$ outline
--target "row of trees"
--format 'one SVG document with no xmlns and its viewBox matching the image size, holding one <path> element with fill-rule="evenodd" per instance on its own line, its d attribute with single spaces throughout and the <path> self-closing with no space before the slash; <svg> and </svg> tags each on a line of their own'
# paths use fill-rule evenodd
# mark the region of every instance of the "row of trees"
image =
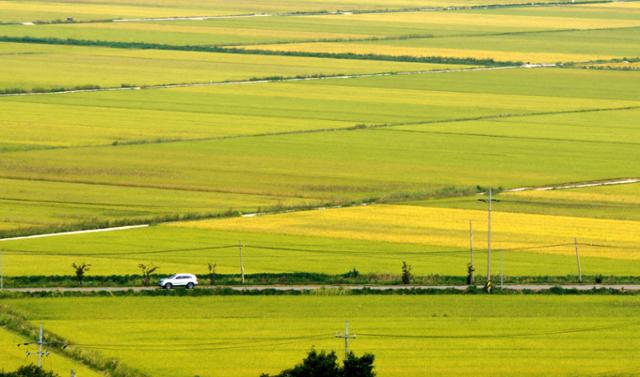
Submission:
<svg viewBox="0 0 640 377">
<path fill-rule="evenodd" d="M 143 279 L 143 286 L 149 286 L 152 274 L 157 271 L 159 267 L 151 263 L 149 264 L 144 264 L 140 263 L 138 266 L 141 272 Z M 79 284 L 82 285 L 86 274 L 91 269 L 91 264 L 85 263 L 77 263 L 73 262 L 72 266 Z M 402 272 L 401 279 L 403 284 L 410 284 L 412 279 L 412 273 L 411 275 L 412 266 L 403 261 L 402 264 Z M 215 281 L 216 270 L 217 264 L 207 263 L 208 272 L 208 276 L 211 285 L 214 285 Z M 355 268 L 350 274 L 354 274 L 354 277 L 359 274 Z"/>
<path fill-rule="evenodd" d="M 140 263 L 137 267 L 140 269 L 143 280 L 142 282 L 144 286 L 149 286 L 151 282 L 151 278 L 152 274 L 158 270 L 159 266 L 155 266 L 153 263 L 148 264 L 144 264 Z M 84 281 L 86 274 L 91 268 L 91 264 L 85 263 L 76 263 L 72 263 L 72 267 L 79 284 L 82 285 Z M 213 263 L 209 263 L 207 265 L 209 274 L 208 275 L 211 285 L 213 285 L 215 281 L 215 277 L 217 264 Z"/>
<path fill-rule="evenodd" d="M 322 351 L 318 352 L 313 348 L 302 362 L 290 369 L 284 370 L 276 375 L 262 374 L 261 377 L 375 377 L 374 366 L 374 355 L 367 353 L 359 357 L 350 352 L 340 366 L 335 351 L 328 352 Z"/>
<path fill-rule="evenodd" d="M 367 353 L 359 357 L 351 351 L 340 366 L 335 351 L 328 352 L 322 351 L 318 352 L 313 348 L 302 362 L 290 369 L 284 370 L 276 375 L 262 374 L 261 377 L 375 377 L 374 366 L 374 355 Z M 13 372 L 0 372 L 0 377 L 60 377 L 52 371 L 45 371 L 44 369 L 31 364 L 32 365 L 23 366 Z"/>
</svg>

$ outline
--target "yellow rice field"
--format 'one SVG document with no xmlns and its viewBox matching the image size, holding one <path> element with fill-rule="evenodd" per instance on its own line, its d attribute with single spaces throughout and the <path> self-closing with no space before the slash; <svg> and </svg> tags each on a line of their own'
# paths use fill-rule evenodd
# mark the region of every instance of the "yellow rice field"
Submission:
<svg viewBox="0 0 640 377">
<path fill-rule="evenodd" d="M 429 47 L 413 47 L 359 43 L 322 42 L 324 43 L 301 43 L 243 46 L 242 48 L 254 50 L 290 51 L 334 53 L 375 54 L 383 55 L 427 57 L 436 56 L 460 58 L 491 59 L 498 61 L 518 61 L 534 63 L 553 63 L 561 61 L 565 62 L 588 61 L 603 59 L 612 59 L 618 57 L 613 55 L 576 54 L 570 53 L 555 53 L 507 51 Z"/>
<path fill-rule="evenodd" d="M 550 17 L 530 15 L 524 16 L 451 12 L 411 12 L 356 14 L 343 16 L 327 15 L 310 17 L 319 19 L 348 20 L 356 22 L 367 21 L 382 24 L 404 25 L 409 24 L 455 26 L 468 28 L 472 27 L 476 29 L 476 34 L 490 30 L 508 29 L 523 30 L 547 30 L 616 28 L 640 26 L 640 19 L 622 19 L 598 18 L 597 9 L 594 9 L 594 18 L 583 18 L 573 17 L 569 14 L 565 17 Z"/>
<path fill-rule="evenodd" d="M 640 206 L 640 198 L 638 195 L 638 185 L 627 185 L 629 186 L 603 187 L 587 189 L 559 190 L 535 191 L 526 191 L 502 194 L 502 196 L 509 197 L 535 199 L 545 199 L 565 202 L 604 203 L 609 203 L 627 206 L 631 208 L 634 206 Z"/>
<path fill-rule="evenodd" d="M 374 205 L 263 216 L 175 223 L 167 226 L 190 227 L 217 230 L 259 232 L 278 234 L 310 236 L 456 247 L 466 247 L 468 243 L 468 228 L 470 220 L 474 222 L 476 231 L 475 239 L 478 245 L 486 245 L 487 212 L 483 210 L 471 210 L 423 207 L 406 205 Z M 592 245 L 583 248 L 582 254 L 586 256 L 618 258 L 632 260 L 640 260 L 640 253 L 634 248 L 640 245 L 640 222 L 516 213 L 494 212 L 493 219 L 494 247 L 498 249 L 532 248 L 526 251 L 557 254 L 570 254 L 574 252 L 573 247 L 544 247 L 549 245 L 571 243 L 576 236 L 582 243 Z"/>
</svg>

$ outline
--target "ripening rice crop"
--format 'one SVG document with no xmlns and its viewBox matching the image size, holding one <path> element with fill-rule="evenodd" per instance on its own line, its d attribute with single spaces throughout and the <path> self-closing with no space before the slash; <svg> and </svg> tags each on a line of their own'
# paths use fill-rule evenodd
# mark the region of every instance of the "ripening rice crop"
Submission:
<svg viewBox="0 0 640 377">
<path fill-rule="evenodd" d="M 312 236 L 458 247 L 467 247 L 469 222 L 473 220 L 477 232 L 476 241 L 483 246 L 486 242 L 487 213 L 484 209 L 472 210 L 423 207 L 403 205 L 376 205 L 370 206 L 320 210 L 267 216 L 177 223 L 171 226 L 191 227 L 198 228 Z M 582 243 L 593 245 L 583 250 L 583 255 L 637 260 L 640 255 L 634 248 L 640 245 L 640 222 L 629 221 L 499 212 L 493 212 L 493 235 L 494 247 L 498 249 L 523 249 L 545 253 L 570 254 L 574 252 L 573 248 L 565 247 L 576 237 Z"/>
</svg>

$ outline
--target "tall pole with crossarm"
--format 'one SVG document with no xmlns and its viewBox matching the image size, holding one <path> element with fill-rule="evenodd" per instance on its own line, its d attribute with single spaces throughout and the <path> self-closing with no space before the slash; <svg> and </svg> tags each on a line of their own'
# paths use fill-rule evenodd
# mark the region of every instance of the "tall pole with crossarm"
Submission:
<svg viewBox="0 0 640 377">
<path fill-rule="evenodd" d="M 488 225 L 487 248 L 487 280 L 486 287 L 487 291 L 490 291 L 492 286 L 491 279 L 491 253 L 492 231 L 492 203 L 499 201 L 494 199 L 493 198 L 492 189 L 490 186 L 488 193 L 488 199 L 481 199 L 479 200 L 488 203 Z"/>
<path fill-rule="evenodd" d="M 357 337 L 354 335 L 350 335 L 349 332 L 349 323 L 350 322 L 346 321 L 345 332 L 344 334 L 340 334 L 336 335 L 336 338 L 342 338 L 344 339 L 345 351 L 345 361 L 348 357 L 349 351 L 349 339 L 354 339 Z"/>
</svg>

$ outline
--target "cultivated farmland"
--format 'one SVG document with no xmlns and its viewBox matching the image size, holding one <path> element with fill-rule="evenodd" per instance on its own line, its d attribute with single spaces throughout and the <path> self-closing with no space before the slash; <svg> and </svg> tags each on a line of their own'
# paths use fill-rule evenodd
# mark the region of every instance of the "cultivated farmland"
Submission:
<svg viewBox="0 0 640 377">
<path fill-rule="evenodd" d="M 65 377 L 73 367 L 80 376 L 139 377 L 256 376 L 293 366 L 312 347 L 342 351 L 342 339 L 335 338 L 347 319 L 357 336 L 350 344 L 355 353 L 374 352 L 377 376 L 637 376 L 637 289 L 640 261 L 640 81 L 638 76 L 640 12 L 638 2 L 473 0 L 267 0 L 263 1 L 89 0 L 0 1 L 0 239 L 0 298 L 0 371 L 34 361 L 35 327 L 43 321 L 52 353 L 43 365 Z M 140 287 L 172 273 L 196 273 L 205 288 L 167 292 Z M 520 290 L 485 294 L 484 285 L 491 267 L 496 288 L 499 275 Z M 493 259 L 489 267 L 488 190 L 493 193 L 491 232 Z M 380 293 L 399 285 L 436 287 Z M 231 285 L 258 286 L 265 291 L 239 292 Z M 314 292 L 301 292 L 303 284 L 330 285 Z M 537 295 L 536 284 L 564 284 Z M 465 283 L 474 268 L 476 288 Z M 101 229 L 140 224 L 136 229 Z M 360 291 L 346 287 L 380 285 Z"/>
<path fill-rule="evenodd" d="M 637 114 L 637 86 L 633 85 L 633 72 L 519 69 L 396 76 L 210 87 L 12 97 L 2 98 L 4 127 L 13 131 L 3 142 L 6 152 L 0 164 L 0 173 L 12 186 L 32 182 L 29 191 L 16 191 L 5 199 L 15 208 L 12 217 L 5 217 L 6 227 L 16 229 L 12 224 L 32 223 L 34 207 L 26 204 L 35 199 L 33 190 L 56 184 L 56 205 L 80 217 L 40 217 L 37 223 L 51 226 L 94 221 L 90 204 L 102 205 L 72 198 L 84 184 L 101 190 L 81 195 L 97 198 L 101 192 L 138 193 L 184 190 L 180 199 L 163 202 L 166 209 L 155 214 L 220 213 L 230 209 L 252 210 L 282 205 L 313 205 L 322 202 L 345 202 L 377 198 L 397 198 L 430 195 L 448 186 L 464 191 L 479 184 L 512 187 L 634 176 L 638 152 L 634 122 L 621 125 L 620 119 L 632 120 Z M 185 211 L 187 198 L 205 198 L 216 205 L 208 210 Z M 589 120 L 603 130 L 599 134 L 573 131 L 594 128 L 584 122 Z M 610 83 L 607 92 L 593 89 L 602 79 Z M 543 128 L 535 126 L 538 117 L 551 120 Z M 153 219 L 153 213 L 141 213 L 133 217 Z M 453 132 L 464 127 L 475 127 L 473 132 Z M 114 213 L 105 220 L 131 217 Z M 41 117 L 47 113 L 57 115 L 51 120 Z M 39 204 L 51 207 L 53 199 Z M 518 125 L 504 128 L 504 121 Z M 488 147 L 496 153 L 483 153 Z M 102 203 L 116 203 L 105 198 Z"/>
<path fill-rule="evenodd" d="M 638 346 L 636 312 L 638 299 L 634 297 L 516 297 L 431 296 L 291 296 L 285 297 L 244 297 L 156 298 L 150 297 L 16 300 L 6 302 L 26 315 L 34 323 L 43 320 L 47 328 L 70 341 L 70 347 L 98 351 L 153 376 L 182 376 L 205 375 L 214 370 L 217 376 L 255 376 L 261 373 L 278 371 L 295 362 L 310 348 L 331 349 L 341 345 L 335 334 L 344 329 L 344 319 L 350 319 L 350 329 L 358 337 L 350 343 L 355 352 L 375 352 L 379 375 L 422 376 L 425 371 L 437 376 L 473 376 L 480 369 L 491 370 L 494 376 L 582 375 L 609 372 L 632 376 L 640 367 L 633 356 Z M 599 348 L 591 347 L 593 338 L 598 338 Z M 513 361 L 506 366 L 504 359 Z"/>
</svg>

